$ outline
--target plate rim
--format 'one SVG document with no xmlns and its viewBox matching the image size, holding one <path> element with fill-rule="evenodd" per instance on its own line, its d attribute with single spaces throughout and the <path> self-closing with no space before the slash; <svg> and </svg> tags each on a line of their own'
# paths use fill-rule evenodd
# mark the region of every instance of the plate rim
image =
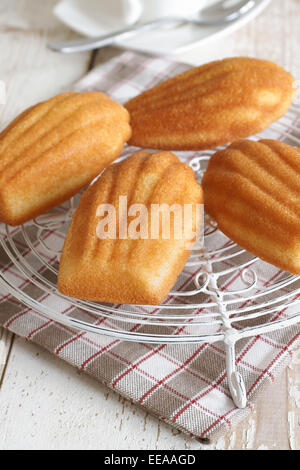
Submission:
<svg viewBox="0 0 300 470">
<path fill-rule="evenodd" d="M 115 46 L 122 48 L 120 49 L 130 50 L 138 52 L 142 52 L 155 55 L 165 55 L 172 57 L 175 55 L 188 51 L 201 45 L 205 45 L 213 41 L 226 36 L 234 32 L 258 16 L 271 2 L 271 0 L 256 0 L 257 4 L 247 13 L 235 21 L 219 27 L 217 31 L 213 31 L 206 36 L 195 40 L 174 49 L 168 48 L 159 50 L 155 47 L 146 48 L 141 46 L 131 38 L 121 40 L 115 42 Z M 86 37 L 95 37 L 92 35 L 88 36 L 79 28 L 71 22 L 68 21 L 59 11 L 59 6 L 67 2 L 64 0 L 57 4 L 54 10 L 54 13 L 57 18 L 73 30 Z M 71 0 L 67 0 L 68 4 Z M 192 29 L 194 25 L 190 25 Z"/>
</svg>

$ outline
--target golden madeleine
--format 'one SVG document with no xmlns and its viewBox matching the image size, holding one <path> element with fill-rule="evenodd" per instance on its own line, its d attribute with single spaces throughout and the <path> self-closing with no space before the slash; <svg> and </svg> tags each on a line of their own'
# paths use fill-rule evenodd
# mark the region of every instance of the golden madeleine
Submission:
<svg viewBox="0 0 300 470">
<path fill-rule="evenodd" d="M 210 63 L 193 69 L 159 84 L 153 88 L 132 99 L 125 106 L 131 114 L 132 137 L 129 144 L 145 148 L 155 148 L 170 150 L 196 150 L 207 149 L 222 145 L 258 133 L 285 114 L 291 104 L 295 91 L 293 77 L 277 64 L 269 61 L 243 57 L 236 57 Z"/>
<path fill-rule="evenodd" d="M 65 240 L 58 276 L 58 288 L 63 294 L 77 298 L 96 301 L 131 304 L 158 304 L 166 297 L 184 266 L 198 232 L 201 213 L 198 209 L 203 205 L 202 191 L 191 168 L 182 162 L 172 153 L 164 152 L 153 154 L 146 152 L 137 152 L 123 162 L 109 166 L 98 180 L 92 184 L 82 197 L 73 218 Z M 170 217 L 170 230 L 168 234 L 167 220 L 164 226 L 163 218 L 156 219 L 157 207 L 182 207 L 186 204 L 190 206 L 189 221 L 183 230 L 175 222 L 175 215 Z M 99 227 L 103 221 L 100 208 L 106 208 L 108 204 L 115 210 L 115 221 L 122 221 L 115 232 L 108 236 L 101 234 Z M 144 217 L 138 223 L 132 213 L 137 210 L 140 216 L 145 209 Z M 121 207 L 125 197 L 127 201 L 128 211 Z M 133 229 L 137 227 L 138 235 Z"/>
<path fill-rule="evenodd" d="M 97 92 L 70 92 L 61 94 L 28 109 L 13 121 L 0 135 L 0 221 L 13 225 L 21 224 L 60 204 L 68 199 L 96 177 L 105 167 L 121 154 L 125 142 L 130 138 L 131 131 L 128 111 L 103 93 Z"/>
<path fill-rule="evenodd" d="M 268 140 L 263 140 L 256 142 L 245 140 L 234 143 L 227 148 L 214 154 L 210 161 L 202 182 L 203 186 L 206 212 L 218 223 L 219 229 L 242 247 L 264 260 L 278 267 L 291 273 L 300 274 L 300 149 L 278 141 Z"/>
</svg>

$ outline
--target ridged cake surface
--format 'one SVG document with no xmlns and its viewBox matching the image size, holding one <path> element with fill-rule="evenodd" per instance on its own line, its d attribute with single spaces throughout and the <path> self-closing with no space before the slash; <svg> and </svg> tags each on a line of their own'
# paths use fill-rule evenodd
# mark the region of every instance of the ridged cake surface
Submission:
<svg viewBox="0 0 300 470">
<path fill-rule="evenodd" d="M 131 132 L 127 110 L 104 94 L 99 92 L 67 92 L 31 107 L 14 120 L 0 135 L 0 221 L 13 225 L 18 225 L 60 204 L 71 197 L 94 178 L 110 163 L 121 154 L 125 142 L 129 139 Z"/>
<path fill-rule="evenodd" d="M 164 152 L 153 154 L 146 152 L 137 152 L 121 163 L 111 165 L 101 176 L 84 194 L 75 213 L 66 237 L 59 269 L 58 288 L 62 293 L 75 298 L 106 302 L 132 304 L 158 304 L 165 298 L 182 270 L 191 250 L 191 241 L 193 242 L 199 229 L 196 216 L 197 206 L 202 204 L 202 190 L 196 179 L 192 169 L 182 162 L 172 153 Z M 120 219 L 120 196 L 127 197 L 128 211 L 135 204 L 141 204 L 147 208 L 148 231 L 136 239 L 131 238 L 129 226 L 133 219 L 122 217 L 128 230 L 128 237 L 117 228 L 115 239 L 98 237 L 99 207 L 103 204 L 111 204 L 116 210 L 116 220 Z M 163 237 L 160 224 L 157 238 L 151 238 L 151 204 L 183 205 L 190 204 L 192 209 L 189 227 L 184 237 L 177 240 L 175 226 L 171 220 L 170 238 Z"/>
<path fill-rule="evenodd" d="M 214 154 L 210 161 L 202 182 L 204 192 L 205 208 L 212 218 L 216 220 L 221 231 L 241 246 L 262 259 L 278 267 L 291 273 L 300 274 L 300 149 L 278 141 L 268 140 L 263 140 L 256 142 L 245 140 L 234 143 L 227 148 Z"/>
<path fill-rule="evenodd" d="M 293 77 L 278 65 L 270 61 L 241 57 L 236 57 L 213 62 L 193 69 L 159 84 L 129 101 L 125 106 L 130 113 L 133 134 L 129 144 L 145 148 L 156 148 L 170 150 L 195 150 L 208 149 L 244 138 L 259 132 L 284 115 L 291 103 L 295 92 Z"/>
</svg>

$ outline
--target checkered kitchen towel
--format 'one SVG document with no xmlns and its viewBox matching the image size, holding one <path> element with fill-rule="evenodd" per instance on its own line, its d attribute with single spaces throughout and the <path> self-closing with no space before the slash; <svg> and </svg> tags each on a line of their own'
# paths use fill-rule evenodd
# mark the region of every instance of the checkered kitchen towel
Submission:
<svg viewBox="0 0 300 470">
<path fill-rule="evenodd" d="M 236 409 L 231 399 L 226 376 L 223 344 L 160 345 L 125 342 L 114 338 L 81 332 L 54 322 L 35 311 L 22 305 L 0 286 L 0 323 L 13 332 L 44 347 L 61 358 L 82 370 L 162 420 L 193 436 L 205 439 L 222 435 L 247 416 L 263 386 L 273 380 L 280 367 L 286 363 L 299 343 L 299 326 L 241 341 L 237 344 L 237 359 L 239 370 L 245 379 L 249 404 L 245 410 Z M 161 81 L 188 69 L 187 65 L 131 52 L 127 52 L 96 68 L 77 84 L 76 90 L 102 90 L 121 103 Z M 66 315 L 72 309 L 68 303 L 46 293 L 28 281 L 0 249 L 0 265 L 3 275 L 13 284 L 30 296 Z M 11 230 L 23 260 L 35 266 L 36 271 L 52 282 L 57 282 L 53 272 L 42 265 L 35 265 L 37 259 L 33 257 L 18 228 Z M 274 267 L 261 263 L 257 271 L 260 290 L 282 274 Z M 76 308 L 71 313 L 77 318 L 104 325 L 110 320 L 96 318 Z M 238 276 L 231 274 L 223 287 L 237 288 Z M 52 231 L 45 235 L 45 244 L 47 237 L 58 240 L 62 238 L 61 233 Z M 191 280 L 191 273 L 187 272 L 183 274 L 184 284 Z M 49 256 L 48 262 L 57 268 L 57 258 Z M 284 316 L 287 312 L 283 309 L 274 315 L 273 319 Z M 180 328 L 172 333 L 181 334 L 184 328 Z M 5 227 L 1 225 L 1 234 L 5 235 Z M 142 330 L 140 325 L 132 328 Z"/>
</svg>

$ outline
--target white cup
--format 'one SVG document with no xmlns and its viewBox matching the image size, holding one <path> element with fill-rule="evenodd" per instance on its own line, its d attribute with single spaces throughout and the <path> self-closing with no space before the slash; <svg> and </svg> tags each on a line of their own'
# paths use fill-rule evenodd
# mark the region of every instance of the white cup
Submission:
<svg viewBox="0 0 300 470">
<path fill-rule="evenodd" d="M 198 11 L 207 0 L 85 0 L 84 4 L 87 9 L 89 5 L 90 10 L 94 10 L 99 18 L 101 17 L 103 22 L 110 23 L 117 21 L 126 25 L 132 24 L 138 21 L 144 22 L 159 18 L 170 16 L 173 17 L 182 17 L 190 15 Z M 96 4 L 98 8 L 95 8 Z"/>
<path fill-rule="evenodd" d="M 203 0 L 132 0 L 132 7 L 134 2 L 141 11 L 140 15 L 139 20 L 144 21 L 148 21 L 154 19 L 171 16 L 172 17 L 184 17 L 192 14 L 197 12 L 203 5 Z"/>
<path fill-rule="evenodd" d="M 175 17 L 184 17 L 193 14 L 212 0 L 61 0 L 55 7 L 54 11 L 55 15 L 74 29 L 88 36 L 99 36 L 132 25 L 137 22 L 147 22 L 156 19 L 168 16 Z"/>
</svg>

